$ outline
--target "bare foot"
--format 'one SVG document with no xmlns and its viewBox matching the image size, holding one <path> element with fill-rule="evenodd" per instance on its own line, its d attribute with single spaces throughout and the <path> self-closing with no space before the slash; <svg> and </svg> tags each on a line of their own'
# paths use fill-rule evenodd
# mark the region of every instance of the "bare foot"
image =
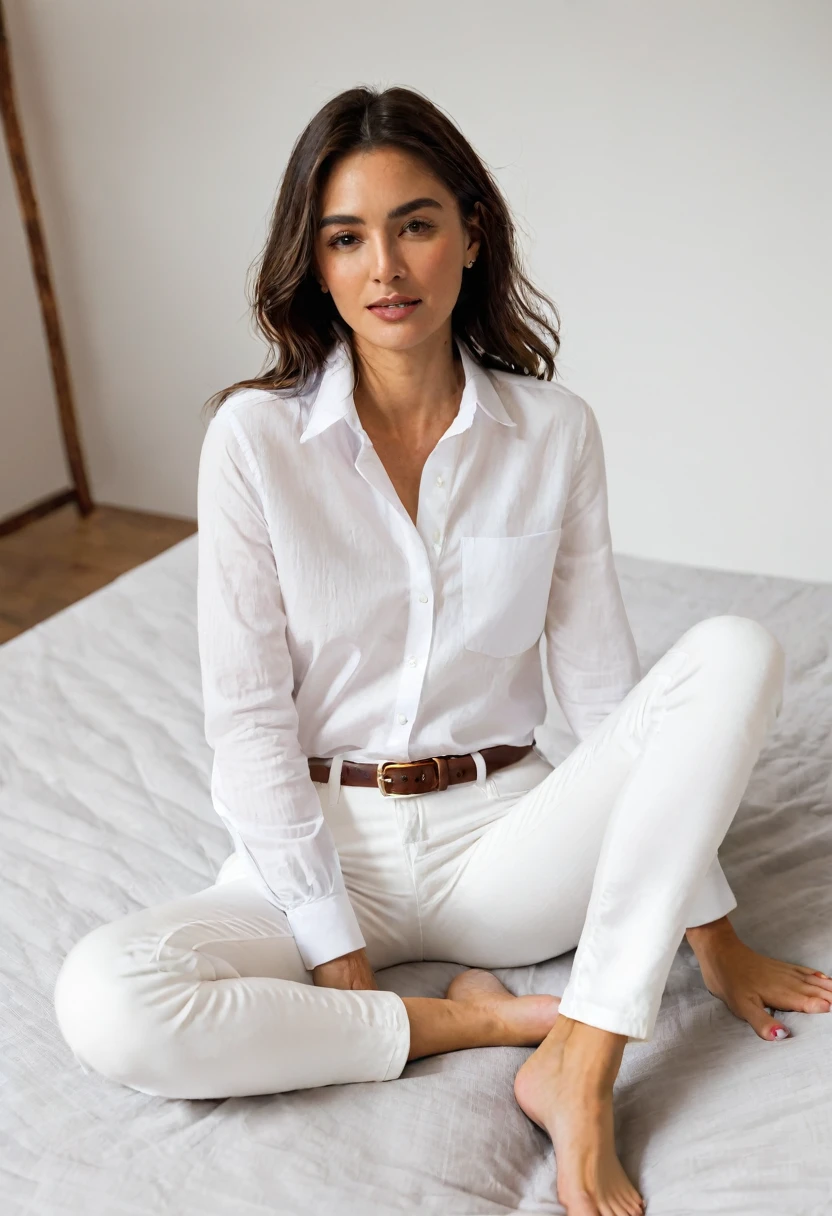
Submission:
<svg viewBox="0 0 832 1216">
<path fill-rule="evenodd" d="M 828 1013 L 832 1007 L 832 979 L 810 967 L 785 962 L 758 953 L 742 942 L 731 926 L 717 934 L 696 936 L 695 931 L 688 930 L 689 941 L 697 957 L 706 987 L 715 996 L 722 1000 L 735 1015 L 750 1024 L 759 1037 L 768 1040 L 788 1037 L 790 1033 L 786 1026 L 767 1012 L 767 1008 L 806 1013 Z M 778 1028 L 786 1033 L 775 1034 Z"/>
<path fill-rule="evenodd" d="M 513 1088 L 520 1107 L 553 1141 L 557 1166 L 557 1197 L 570 1216 L 643 1216 L 644 1201 L 627 1176 L 617 1156 L 614 1143 L 613 1087 L 628 1036 L 616 1035 L 560 1015 L 548 1037 L 519 1069 Z"/>
<path fill-rule="evenodd" d="M 490 971 L 474 968 L 460 973 L 450 982 L 445 998 L 456 1001 L 474 1003 L 495 1013 L 504 1029 L 504 1046 L 538 1046 L 551 1029 L 558 1015 L 560 997 L 541 994 L 515 996 Z"/>
</svg>

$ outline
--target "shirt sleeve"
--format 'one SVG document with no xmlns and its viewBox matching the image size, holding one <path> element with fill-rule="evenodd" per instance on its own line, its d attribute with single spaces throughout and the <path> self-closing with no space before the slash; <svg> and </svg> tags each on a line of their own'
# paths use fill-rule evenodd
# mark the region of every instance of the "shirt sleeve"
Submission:
<svg viewBox="0 0 832 1216">
<path fill-rule="evenodd" d="M 545 628 L 547 668 L 555 696 L 573 733 L 582 742 L 642 678 L 636 645 L 628 619 L 613 558 L 608 512 L 608 499 L 604 453 L 599 425 L 591 407 L 583 399 L 584 418 L 576 452 L 548 605 Z"/>
<path fill-rule="evenodd" d="M 259 468 L 237 417 L 221 409 L 209 422 L 200 455 L 198 481 L 198 564 L 197 597 L 198 635 L 206 740 L 214 752 L 211 788 L 213 806 L 254 869 L 268 900 L 285 912 L 306 969 L 366 945 L 343 881 L 338 853 L 298 741 L 298 718 L 293 696 L 293 668 L 286 638 L 286 615 L 266 519 Z"/>
</svg>

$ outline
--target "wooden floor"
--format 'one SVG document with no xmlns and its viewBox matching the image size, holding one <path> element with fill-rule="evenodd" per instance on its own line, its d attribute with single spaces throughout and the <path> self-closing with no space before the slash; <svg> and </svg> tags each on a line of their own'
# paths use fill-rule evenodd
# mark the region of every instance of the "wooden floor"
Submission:
<svg viewBox="0 0 832 1216">
<path fill-rule="evenodd" d="M 197 521 L 101 506 L 83 519 L 74 504 L 69 504 L 5 536 L 0 537 L 0 644 L 110 582 L 119 575 L 160 553 L 197 530 Z"/>
</svg>

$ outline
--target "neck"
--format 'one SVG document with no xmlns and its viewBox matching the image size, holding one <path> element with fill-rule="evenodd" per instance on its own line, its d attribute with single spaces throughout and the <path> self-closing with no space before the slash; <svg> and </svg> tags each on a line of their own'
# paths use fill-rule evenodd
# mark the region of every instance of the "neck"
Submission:
<svg viewBox="0 0 832 1216">
<path fill-rule="evenodd" d="M 370 344 L 353 333 L 352 346 L 357 381 L 354 396 L 356 411 L 365 429 L 417 444 L 422 437 L 429 437 L 439 426 L 444 430 L 457 413 L 464 385 L 464 371 L 451 335 L 436 335 L 415 347 L 399 350 L 391 350 Z"/>
</svg>

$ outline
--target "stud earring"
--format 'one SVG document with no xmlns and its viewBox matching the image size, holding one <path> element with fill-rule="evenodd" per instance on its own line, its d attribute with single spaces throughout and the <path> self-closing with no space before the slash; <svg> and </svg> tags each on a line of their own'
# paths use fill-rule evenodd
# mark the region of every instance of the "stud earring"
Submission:
<svg viewBox="0 0 832 1216">
<path fill-rule="evenodd" d="M 473 259 L 467 263 L 468 268 L 472 267 L 474 265 L 474 261 Z"/>
</svg>

